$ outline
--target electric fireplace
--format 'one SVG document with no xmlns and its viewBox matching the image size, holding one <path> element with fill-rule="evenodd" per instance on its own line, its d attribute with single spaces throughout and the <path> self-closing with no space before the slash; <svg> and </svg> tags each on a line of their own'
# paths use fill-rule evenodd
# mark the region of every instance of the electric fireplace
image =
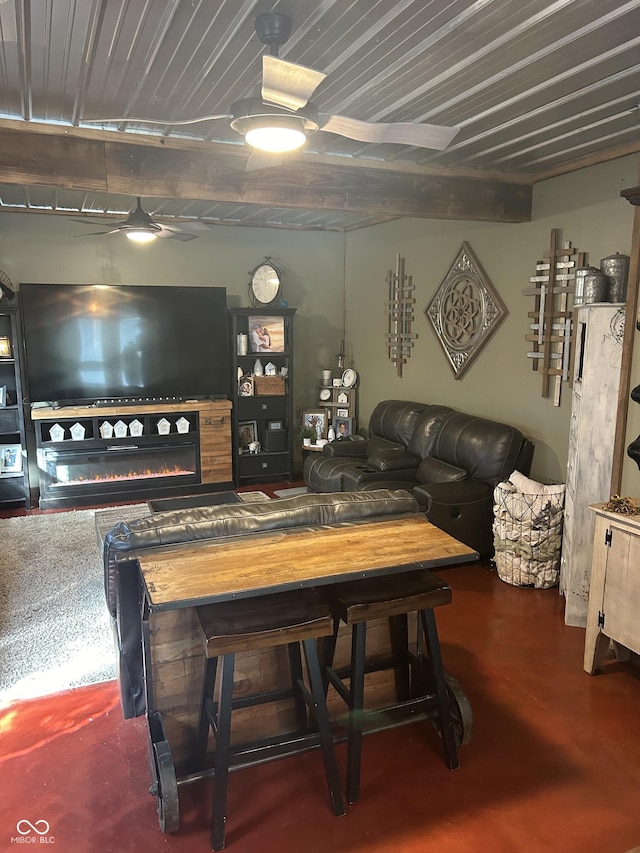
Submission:
<svg viewBox="0 0 640 853">
<path fill-rule="evenodd" d="M 207 401 L 154 404 L 139 402 L 130 405 L 48 408 L 32 409 L 34 426 L 41 508 L 47 509 L 129 502 L 210 492 L 232 487 L 231 433 L 231 404 L 227 401 Z"/>
<path fill-rule="evenodd" d="M 71 447 L 61 450 L 50 448 L 40 449 L 38 462 L 40 471 L 41 505 L 77 503 L 79 498 L 90 498 L 97 503 L 107 499 L 115 494 L 127 492 L 128 496 L 155 496 L 166 493 L 167 488 L 195 485 L 200 481 L 197 443 L 191 440 L 179 443 L 138 446 L 134 444 L 109 446 L 102 450 L 86 450 L 81 447 Z"/>
</svg>

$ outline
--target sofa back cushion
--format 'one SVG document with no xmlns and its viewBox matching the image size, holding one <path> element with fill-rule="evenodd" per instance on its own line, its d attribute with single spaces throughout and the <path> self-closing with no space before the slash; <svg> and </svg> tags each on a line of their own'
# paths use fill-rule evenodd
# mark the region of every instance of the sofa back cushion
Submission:
<svg viewBox="0 0 640 853">
<path fill-rule="evenodd" d="M 364 492 L 301 495 L 289 498 L 255 503 L 226 504 L 169 511 L 153 514 L 129 523 L 120 521 L 105 536 L 103 552 L 106 598 L 112 616 L 116 616 L 118 592 L 118 561 L 128 553 L 152 547 L 265 532 L 282 529 L 357 522 L 373 518 L 418 512 L 418 503 L 409 492 L 380 489 Z"/>
<path fill-rule="evenodd" d="M 408 445 L 408 451 L 420 459 L 431 456 L 438 435 L 445 421 L 455 411 L 448 406 L 436 405 L 427 405 L 417 421 Z"/>
<path fill-rule="evenodd" d="M 524 440 L 522 433 L 513 426 L 457 412 L 455 412 L 446 418 L 436 438 L 432 454 L 436 459 L 466 471 L 469 478 L 482 481 L 492 486 L 507 478 L 516 466 L 516 461 Z"/>
<path fill-rule="evenodd" d="M 390 449 L 395 446 L 405 450 L 410 441 L 418 419 L 427 406 L 423 403 L 397 400 L 386 400 L 377 404 L 373 411 L 369 420 L 369 442 L 367 455 Z"/>
</svg>

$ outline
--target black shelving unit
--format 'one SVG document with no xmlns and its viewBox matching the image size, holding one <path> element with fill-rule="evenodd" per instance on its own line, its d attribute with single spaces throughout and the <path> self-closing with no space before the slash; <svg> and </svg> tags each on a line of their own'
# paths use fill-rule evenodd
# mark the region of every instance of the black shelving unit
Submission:
<svg viewBox="0 0 640 853">
<path fill-rule="evenodd" d="M 233 418 L 233 443 L 234 479 L 237 486 L 265 481 L 293 480 L 293 441 L 294 437 L 293 398 L 294 365 L 293 350 L 293 323 L 295 308 L 231 308 L 229 312 L 230 324 Z M 251 350 L 251 326 L 260 321 L 264 324 L 271 342 L 271 349 L 257 352 Z M 264 370 L 270 363 L 275 369 L 275 376 L 255 377 L 254 372 L 255 363 L 258 358 Z M 259 453 L 250 452 L 246 445 L 249 434 L 260 443 Z M 247 335 L 247 354 L 239 354 L 238 335 Z M 284 367 L 287 375 L 281 375 Z M 239 382 L 241 375 L 246 381 Z"/>
<path fill-rule="evenodd" d="M 23 505 L 30 509 L 29 476 L 26 451 L 26 430 L 23 403 L 23 392 L 21 362 L 22 356 L 22 343 L 18 311 L 18 307 L 9 304 L 0 303 L 0 508 Z"/>
</svg>

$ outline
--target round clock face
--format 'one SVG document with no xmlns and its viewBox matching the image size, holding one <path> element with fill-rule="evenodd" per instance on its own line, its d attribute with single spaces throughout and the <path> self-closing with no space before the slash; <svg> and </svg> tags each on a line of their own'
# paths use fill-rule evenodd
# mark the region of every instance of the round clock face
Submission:
<svg viewBox="0 0 640 853">
<path fill-rule="evenodd" d="M 357 374 L 355 370 L 349 368 L 344 371 L 342 378 L 342 382 L 343 386 L 349 388 L 354 386 L 357 380 Z"/>
<path fill-rule="evenodd" d="M 331 396 L 331 390 L 328 388 L 322 388 L 319 394 L 320 400 L 325 401 L 329 400 Z"/>
<path fill-rule="evenodd" d="M 278 294 L 280 287 L 280 277 L 278 272 L 272 264 L 268 263 L 263 263 L 255 269 L 251 275 L 250 289 L 253 298 L 261 304 L 268 304 L 274 301 Z"/>
</svg>

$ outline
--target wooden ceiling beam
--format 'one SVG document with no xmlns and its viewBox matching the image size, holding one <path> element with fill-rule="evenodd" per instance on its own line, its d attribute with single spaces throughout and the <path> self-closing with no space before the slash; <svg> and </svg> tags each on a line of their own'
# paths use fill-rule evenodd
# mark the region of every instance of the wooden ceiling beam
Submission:
<svg viewBox="0 0 640 853">
<path fill-rule="evenodd" d="M 54 187 L 137 196 L 170 198 L 363 213 L 374 216 L 451 219 L 500 222 L 529 222 L 531 214 L 532 182 L 427 169 L 403 171 L 379 167 L 371 160 L 367 169 L 324 156 L 321 163 L 311 155 L 288 161 L 285 165 L 249 172 L 245 171 L 246 149 L 234 150 L 236 146 L 199 144 L 164 145 L 156 138 L 144 145 L 138 137 L 132 143 L 129 136 L 115 139 L 116 134 L 90 135 L 71 134 L 64 130 L 30 133 L 0 125 L 0 183 Z"/>
</svg>

